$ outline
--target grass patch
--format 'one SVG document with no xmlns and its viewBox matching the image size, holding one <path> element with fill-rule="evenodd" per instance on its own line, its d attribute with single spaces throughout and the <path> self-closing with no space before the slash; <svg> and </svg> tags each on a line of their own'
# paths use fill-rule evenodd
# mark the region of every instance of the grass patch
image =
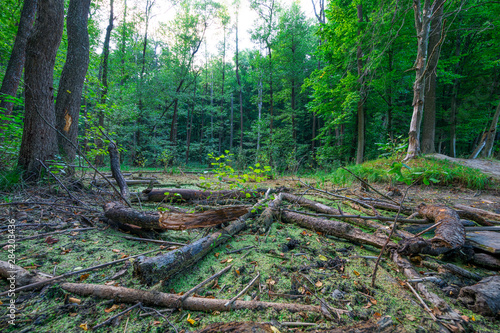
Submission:
<svg viewBox="0 0 500 333">
<path fill-rule="evenodd" d="M 413 159 L 405 164 L 411 169 L 402 168 L 402 174 L 418 184 L 422 184 L 422 180 L 424 177 L 428 179 L 435 179 L 439 181 L 435 185 L 447 186 L 451 185 L 458 186 L 463 186 L 472 189 L 481 190 L 493 185 L 492 179 L 487 175 L 476 169 L 468 167 L 449 161 L 436 159 L 432 157 L 424 157 Z M 348 169 L 359 177 L 370 183 L 397 183 L 393 174 L 389 173 L 392 165 L 395 161 L 390 159 L 381 158 L 363 163 L 364 164 L 347 166 Z M 320 179 L 326 179 L 333 183 L 345 186 L 351 185 L 356 179 L 347 171 L 339 168 L 334 172 L 328 175 L 318 175 Z"/>
</svg>

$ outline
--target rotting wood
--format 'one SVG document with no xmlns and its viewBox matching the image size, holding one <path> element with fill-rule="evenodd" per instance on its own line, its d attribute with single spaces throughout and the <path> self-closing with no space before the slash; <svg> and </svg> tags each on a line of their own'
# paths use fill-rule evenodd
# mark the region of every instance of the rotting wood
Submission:
<svg viewBox="0 0 500 333">
<path fill-rule="evenodd" d="M 479 265 L 495 270 L 500 270 L 500 259 L 497 258 L 491 255 L 484 253 L 475 253 L 474 257 L 473 258 L 473 263 Z"/>
<path fill-rule="evenodd" d="M 404 254 L 424 254 L 437 255 L 461 248 L 465 243 L 465 230 L 456 212 L 451 208 L 441 205 L 429 205 L 421 204 L 416 208 L 420 215 L 434 221 L 437 224 L 434 237 L 428 240 L 417 237 L 406 239 L 400 242 L 398 251 Z"/>
<path fill-rule="evenodd" d="M 110 140 L 111 141 L 108 147 L 110 158 L 110 166 L 112 175 L 120 189 L 121 196 L 126 202 L 130 208 L 130 192 L 127 184 L 121 172 L 120 167 L 120 162 L 118 150 L 117 146 L 114 142 Z"/>
<path fill-rule="evenodd" d="M 494 226 L 494 224 L 482 217 L 470 211 L 462 210 L 456 210 L 457 213 L 461 219 L 470 220 L 475 222 L 482 226 Z"/>
<path fill-rule="evenodd" d="M 29 275 L 35 279 L 27 283 L 24 279 L 18 281 L 25 281 L 22 286 L 13 290 L 6 291 L 0 293 L 0 296 L 4 296 L 11 292 L 17 293 L 24 290 L 28 290 L 37 289 L 45 285 L 65 278 L 105 267 L 111 266 L 118 263 L 122 262 L 141 256 L 154 252 L 159 252 L 162 250 L 152 250 L 136 255 L 106 263 L 94 266 L 84 269 L 76 271 L 69 272 L 61 275 L 49 278 L 34 278 L 39 275 Z M 6 271 L 0 268 L 0 276 L 5 277 L 4 273 L 7 274 L 13 271 L 18 271 L 24 276 L 29 277 L 23 272 L 27 270 L 23 268 L 0 260 L 0 267 L 6 267 L 10 268 Z M 7 275 L 8 278 L 10 275 Z"/>
<path fill-rule="evenodd" d="M 143 283 L 150 285 L 157 283 L 161 280 L 165 282 L 171 277 L 180 272 L 186 269 L 201 259 L 217 246 L 226 242 L 235 234 L 246 228 L 246 221 L 257 211 L 261 208 L 265 201 L 260 201 L 255 205 L 248 209 L 246 214 L 242 216 L 236 221 L 219 231 L 215 232 L 181 248 L 170 252 L 164 255 L 138 260 L 134 263 L 135 272 L 140 278 Z"/>
<path fill-rule="evenodd" d="M 386 237 L 381 237 L 377 235 L 366 233 L 348 223 L 317 218 L 287 211 L 281 212 L 282 221 L 296 224 L 304 228 L 345 239 L 351 241 L 359 242 L 359 243 L 372 245 L 381 249 L 386 241 Z M 389 248 L 397 246 L 394 242 L 389 242 Z"/>
<path fill-rule="evenodd" d="M 381 224 L 374 221 L 378 217 L 372 217 L 373 220 L 362 218 L 358 216 L 351 216 L 349 215 L 343 216 L 342 212 L 337 209 L 328 206 L 318 202 L 301 197 L 296 196 L 288 193 L 282 193 L 282 198 L 290 202 L 299 204 L 300 206 L 308 208 L 312 210 L 320 213 L 331 214 L 333 219 L 334 218 L 363 227 L 367 227 L 371 228 L 375 230 L 381 230 L 385 232 L 388 232 L 387 228 Z M 412 234 L 403 230 L 396 230 L 396 236 L 401 238 L 406 237 L 412 237 Z M 391 221 L 395 220 L 392 217 Z M 382 220 L 386 220 L 385 218 Z"/>
<path fill-rule="evenodd" d="M 484 219 L 488 219 L 498 221 L 500 221 L 500 214 L 477 208 L 476 208 L 461 204 L 457 204 L 453 206 L 460 210 L 461 210 L 473 213 L 484 218 Z"/>
<path fill-rule="evenodd" d="M 187 202 L 201 200 L 207 200 L 214 201 L 226 199 L 245 199 L 249 197 L 256 198 L 260 198 L 265 193 L 266 189 L 259 189 L 246 191 L 240 190 L 225 190 L 217 191 L 185 189 L 171 188 L 164 188 L 160 189 L 154 189 L 147 191 L 143 191 L 143 194 L 140 199 L 144 201 L 163 202 L 161 201 L 170 202 Z"/>
<path fill-rule="evenodd" d="M 171 294 L 159 292 L 153 292 L 122 287 L 90 284 L 64 283 L 60 287 L 69 292 L 82 296 L 94 296 L 99 298 L 116 300 L 117 302 L 130 303 L 140 302 L 145 305 L 158 306 L 173 308 L 179 307 L 186 310 L 197 311 L 222 311 L 226 311 L 244 309 L 257 310 L 271 308 L 278 311 L 287 310 L 291 312 L 298 312 L 303 311 L 321 313 L 320 306 L 307 305 L 292 303 L 279 303 L 256 301 L 242 301 L 236 300 L 230 308 L 223 305 L 228 301 L 225 299 L 217 299 L 197 297 L 189 297 L 180 304 L 180 296 L 176 294 Z"/>
<path fill-rule="evenodd" d="M 498 232 L 486 231 L 476 231 L 467 233 L 466 237 L 473 247 L 477 248 L 490 253 L 496 254 L 500 254 L 500 235 Z"/>
<path fill-rule="evenodd" d="M 437 315 L 438 319 L 444 319 L 460 323 L 462 319 L 459 314 L 452 310 L 450 306 L 445 301 L 435 294 L 428 290 L 424 283 L 415 283 L 415 289 L 419 291 L 421 295 L 435 307 L 441 311 L 441 315 Z M 394 262 L 408 279 L 416 279 L 420 278 L 420 276 L 407 259 L 403 257 L 396 251 L 392 251 L 391 258 Z"/>
<path fill-rule="evenodd" d="M 118 202 L 111 202 L 104 205 L 105 217 L 114 221 L 125 224 L 130 224 L 138 226 L 142 228 L 148 229 L 183 230 L 197 228 L 203 228 L 217 225 L 226 222 L 234 220 L 248 212 L 248 206 L 235 206 L 208 211 L 193 213 L 179 213 L 163 211 L 138 211 L 134 209 L 128 208 Z"/>
<path fill-rule="evenodd" d="M 258 222 L 261 226 L 262 232 L 265 233 L 270 227 L 274 220 L 273 218 L 275 214 L 275 210 L 278 209 L 281 204 L 283 195 L 282 193 L 279 193 L 275 198 L 273 201 L 270 201 L 268 206 L 261 214 L 258 219 Z"/>
</svg>

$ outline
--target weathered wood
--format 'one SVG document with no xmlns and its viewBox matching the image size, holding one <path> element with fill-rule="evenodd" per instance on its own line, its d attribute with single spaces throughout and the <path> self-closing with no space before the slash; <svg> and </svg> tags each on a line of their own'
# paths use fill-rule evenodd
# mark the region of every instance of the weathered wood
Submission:
<svg viewBox="0 0 500 333">
<path fill-rule="evenodd" d="M 473 259 L 473 263 L 482 266 L 487 267 L 494 270 L 500 270 L 500 259 L 491 255 L 484 253 L 475 253 Z"/>
<path fill-rule="evenodd" d="M 461 204 L 457 204 L 453 206 L 458 209 L 473 213 L 487 219 L 498 221 L 500 221 L 500 214 L 499 214 L 481 209 L 476 208 Z"/>
<path fill-rule="evenodd" d="M 257 310 L 271 308 L 278 311 L 285 310 L 293 312 L 307 311 L 321 313 L 321 310 L 319 306 L 297 304 L 298 303 L 279 303 L 255 301 L 235 301 L 230 308 L 223 305 L 228 301 L 224 299 L 216 299 L 197 297 L 190 297 L 180 303 L 181 295 L 158 292 L 153 292 L 122 287 L 90 284 L 64 283 L 60 287 L 69 292 L 77 294 L 81 296 L 94 296 L 99 298 L 116 300 L 117 302 L 130 303 L 140 302 L 145 305 L 168 307 L 169 308 L 179 308 L 192 311 L 226 311 L 244 309 Z"/>
<path fill-rule="evenodd" d="M 191 266 L 201 259 L 219 245 L 225 243 L 235 234 L 246 228 L 246 220 L 252 216 L 254 211 L 259 210 L 263 203 L 259 202 L 248 210 L 247 214 L 243 215 L 236 221 L 221 230 L 204 237 L 192 243 L 163 255 L 150 258 L 146 258 L 139 260 L 134 263 L 134 268 L 136 273 L 145 284 L 150 285 L 157 283 L 161 280 L 166 281 L 173 276 Z"/>
<path fill-rule="evenodd" d="M 461 219 L 470 220 L 475 222 L 483 226 L 493 226 L 494 224 L 488 221 L 484 218 L 472 212 L 463 210 L 456 210 L 457 213 Z"/>
<path fill-rule="evenodd" d="M 484 251 L 496 254 L 500 254 L 500 235 L 498 232 L 486 231 L 476 231 L 474 232 L 469 232 L 466 237 L 471 243 L 475 247 Z"/>
<path fill-rule="evenodd" d="M 386 237 L 382 237 L 374 234 L 368 234 L 348 223 L 321 219 L 296 213 L 284 211 L 281 214 L 282 221 L 296 224 L 304 228 L 349 240 L 359 242 L 359 243 L 372 245 L 381 249 L 386 241 Z M 389 242 L 389 247 L 397 247 L 393 242 Z"/>
<path fill-rule="evenodd" d="M 130 192 L 126 182 L 121 172 L 120 168 L 120 164 L 119 155 L 117 147 L 115 143 L 111 142 L 108 147 L 110 158 L 110 164 L 112 175 L 119 187 L 122 196 L 129 204 Z"/>
<path fill-rule="evenodd" d="M 146 229 L 158 229 L 181 230 L 214 226 L 226 222 L 234 220 L 248 212 L 248 206 L 235 206 L 208 211 L 193 213 L 181 213 L 156 211 L 138 211 L 124 206 L 118 202 L 111 202 L 104 205 L 105 217 L 119 223 L 136 225 Z"/>
<path fill-rule="evenodd" d="M 438 224 L 435 230 L 435 236 L 428 240 L 417 237 L 403 240 L 399 244 L 399 252 L 405 254 L 415 254 L 420 253 L 424 254 L 437 255 L 461 248 L 465 243 L 465 230 L 456 212 L 451 208 L 441 205 L 428 205 L 422 204 L 417 207 L 417 211 L 424 217 L 434 221 Z"/>
<path fill-rule="evenodd" d="M 368 220 L 364 218 L 351 216 L 343 216 L 342 212 L 337 209 L 328 206 L 318 202 L 301 197 L 297 196 L 287 193 L 282 193 L 282 198 L 290 202 L 298 204 L 303 207 L 305 207 L 317 212 L 326 214 L 330 214 L 335 218 L 340 220 L 346 222 L 360 226 L 365 227 L 371 228 L 375 230 L 380 230 L 384 232 L 388 233 L 388 229 L 381 224 L 372 220 Z M 396 230 L 396 236 L 401 238 L 408 237 L 412 237 L 412 234 L 403 230 Z M 373 217 L 373 219 L 377 219 L 377 217 Z"/>
<path fill-rule="evenodd" d="M 259 217 L 258 222 L 262 227 L 262 232 L 266 232 L 274 221 L 273 216 L 275 215 L 275 211 L 278 209 L 281 204 L 283 193 L 282 195 L 281 193 L 276 196 L 274 200 L 270 202 L 268 206 L 262 213 Z"/>
<path fill-rule="evenodd" d="M 267 191 L 264 189 L 259 189 L 251 191 L 235 190 L 225 190 L 217 191 L 185 189 L 169 188 L 163 188 L 161 189 L 155 189 L 142 191 L 144 195 L 142 199 L 149 201 L 158 202 L 166 201 L 167 202 L 181 202 L 203 200 L 208 200 L 213 201 L 227 199 L 244 199 L 250 197 L 255 198 L 259 198 Z"/>
</svg>

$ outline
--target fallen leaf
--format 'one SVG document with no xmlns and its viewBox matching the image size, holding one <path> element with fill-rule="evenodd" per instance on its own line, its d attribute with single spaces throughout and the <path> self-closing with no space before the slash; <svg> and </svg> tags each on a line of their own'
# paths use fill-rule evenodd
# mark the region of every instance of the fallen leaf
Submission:
<svg viewBox="0 0 500 333">
<path fill-rule="evenodd" d="M 69 304 L 70 303 L 81 304 L 81 300 L 76 298 L 70 297 L 68 299 Z"/>
<path fill-rule="evenodd" d="M 162 323 L 159 321 L 153 321 L 153 325 L 156 326 L 160 325 Z"/>
<path fill-rule="evenodd" d="M 112 249 L 113 252 L 118 253 L 121 251 L 117 249 Z"/>
<path fill-rule="evenodd" d="M 119 305 L 115 304 L 114 303 L 111 307 L 104 310 L 107 313 L 109 313 L 119 308 Z"/>
<path fill-rule="evenodd" d="M 240 271 L 239 270 L 235 270 L 235 272 L 238 274 L 236 275 L 240 275 Z"/>
<path fill-rule="evenodd" d="M 464 315 L 463 315 L 461 317 L 465 322 L 469 322 L 469 318 L 470 319 L 468 316 Z"/>
<path fill-rule="evenodd" d="M 82 281 L 86 280 L 89 276 L 89 274 L 82 274 L 80 277 L 80 281 Z"/>
<path fill-rule="evenodd" d="M 82 323 L 84 324 L 80 324 L 79 327 L 83 329 L 85 331 L 89 330 L 88 329 L 88 324 L 86 323 Z"/>
<path fill-rule="evenodd" d="M 416 319 L 416 317 L 412 315 L 408 314 L 405 315 L 406 319 L 408 319 L 410 321 L 415 321 Z"/>
<path fill-rule="evenodd" d="M 74 317 L 77 316 L 77 313 L 70 313 L 70 315 L 69 313 L 70 317 Z"/>
<path fill-rule="evenodd" d="M 360 273 L 355 270 L 353 270 L 353 272 L 356 276 L 360 276 Z"/>
<path fill-rule="evenodd" d="M 370 302 L 375 305 L 377 304 L 377 300 L 372 298 L 371 297 Z"/>
<path fill-rule="evenodd" d="M 229 263 L 233 261 L 232 257 L 231 259 L 230 257 L 228 260 L 227 258 L 227 263 Z"/>
<path fill-rule="evenodd" d="M 212 315 L 220 315 L 220 311 L 214 311 L 213 310 Z"/>
<path fill-rule="evenodd" d="M 363 308 L 366 309 L 370 308 L 372 305 L 369 301 Z"/>
<path fill-rule="evenodd" d="M 195 320 L 194 320 L 190 318 L 190 314 L 188 314 L 187 321 L 192 325 L 194 325 L 196 323 Z"/>
<path fill-rule="evenodd" d="M 218 252 L 213 255 L 217 258 L 218 258 L 220 254 L 219 252 Z"/>
<path fill-rule="evenodd" d="M 50 245 L 55 243 L 59 242 L 59 239 L 54 238 L 50 236 L 48 236 L 45 240 L 46 243 Z"/>
<path fill-rule="evenodd" d="M 324 261 L 328 261 L 328 258 L 323 255 L 320 255 L 318 256 L 319 260 Z"/>
<path fill-rule="evenodd" d="M 111 280 L 106 282 L 105 281 L 105 285 L 109 285 L 107 286 L 115 284 L 116 281 L 115 280 Z"/>
<path fill-rule="evenodd" d="M 323 286 L 323 283 L 321 281 L 317 281 L 315 284 L 316 287 L 319 288 Z"/>
<path fill-rule="evenodd" d="M 382 316 L 379 312 L 375 312 L 374 315 L 374 317 L 379 318 Z"/>
<path fill-rule="evenodd" d="M 122 254 L 121 257 L 121 259 L 127 258 L 129 256 L 125 254 Z"/>
<path fill-rule="evenodd" d="M 225 263 L 229 260 L 227 259 L 223 259 L 223 260 L 219 262 L 221 263 Z"/>
<path fill-rule="evenodd" d="M 471 316 L 471 320 L 473 321 L 477 321 L 476 320 L 474 316 Z"/>
</svg>

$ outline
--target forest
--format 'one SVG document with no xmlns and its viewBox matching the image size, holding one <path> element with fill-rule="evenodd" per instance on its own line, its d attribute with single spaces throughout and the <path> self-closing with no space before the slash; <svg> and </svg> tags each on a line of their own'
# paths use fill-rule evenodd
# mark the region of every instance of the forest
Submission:
<svg viewBox="0 0 500 333">
<path fill-rule="evenodd" d="M 3 0 L 0 19 L 0 330 L 7 332 L 279 332 L 500 332 L 500 185 L 500 2 L 483 0 Z"/>
</svg>

